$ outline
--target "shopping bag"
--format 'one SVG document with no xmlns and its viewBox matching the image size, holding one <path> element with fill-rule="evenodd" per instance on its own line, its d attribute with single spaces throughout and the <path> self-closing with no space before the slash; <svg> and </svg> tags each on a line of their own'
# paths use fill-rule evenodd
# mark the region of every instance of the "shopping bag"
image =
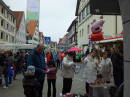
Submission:
<svg viewBox="0 0 130 97">
<path fill-rule="evenodd" d="M 13 77 L 14 76 L 14 72 L 13 67 L 9 67 L 11 66 L 9 62 L 8 64 L 8 68 L 7 75 L 9 77 Z"/>
</svg>

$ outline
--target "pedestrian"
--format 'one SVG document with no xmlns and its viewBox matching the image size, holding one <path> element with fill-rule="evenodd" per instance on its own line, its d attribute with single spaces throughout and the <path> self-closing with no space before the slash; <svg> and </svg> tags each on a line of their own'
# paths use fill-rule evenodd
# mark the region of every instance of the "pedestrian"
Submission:
<svg viewBox="0 0 130 97">
<path fill-rule="evenodd" d="M 78 62 L 81 62 L 82 54 L 80 51 L 78 54 Z"/>
<path fill-rule="evenodd" d="M 72 85 L 72 79 L 74 76 L 74 66 L 75 66 L 77 65 L 73 62 L 73 58 L 74 54 L 73 52 L 68 52 L 68 54 L 63 60 L 63 69 L 61 75 L 63 78 L 63 85 L 62 94 L 65 95 L 66 93 L 70 93 Z"/>
<path fill-rule="evenodd" d="M 113 68 L 112 64 L 111 59 L 107 57 L 108 53 L 106 52 L 107 51 L 103 52 L 103 57 L 101 59 L 101 65 L 100 63 L 101 67 L 98 74 L 102 74 L 103 75 L 103 79 L 106 83 L 110 83 L 110 78 L 112 77 L 113 73 Z"/>
<path fill-rule="evenodd" d="M 18 70 L 18 73 L 21 73 L 20 67 L 18 67 L 15 65 L 17 65 L 16 62 L 18 59 L 20 55 L 20 53 L 18 51 L 17 53 L 14 57 L 14 62 L 15 68 L 16 66 Z"/>
<path fill-rule="evenodd" d="M 85 53 L 86 56 L 86 58 L 89 53 L 89 47 Z"/>
<path fill-rule="evenodd" d="M 62 71 L 62 63 L 63 59 L 65 56 L 64 52 L 61 52 L 59 60 L 60 60 L 60 68 Z"/>
<path fill-rule="evenodd" d="M 35 77 L 34 75 L 35 73 L 35 67 L 33 66 L 28 66 L 27 69 L 26 73 L 25 71 L 26 74 L 25 78 L 23 78 L 22 84 L 23 82 L 24 93 L 26 96 L 27 97 L 39 97 L 39 91 L 41 87 L 39 82 L 38 81 Z"/>
<path fill-rule="evenodd" d="M 48 89 L 47 97 L 51 97 L 51 82 L 53 86 L 53 97 L 56 97 L 56 78 L 57 68 L 54 67 L 56 67 L 56 66 L 53 60 L 50 60 L 47 64 L 47 69 L 55 68 L 56 69 L 54 71 L 50 71 L 47 75 Z"/>
<path fill-rule="evenodd" d="M 108 55 L 108 56 L 111 60 L 113 65 L 113 58 L 115 54 L 115 51 L 113 47 L 111 47 L 110 52 Z"/>
<path fill-rule="evenodd" d="M 25 77 L 25 72 L 22 66 L 25 62 L 24 55 L 25 57 L 25 51 L 23 50 L 22 49 L 21 54 L 17 60 L 16 63 L 15 67 L 16 65 L 16 72 L 14 74 L 13 80 L 18 80 L 15 78 L 19 70 L 19 68 L 22 72 L 24 77 Z"/>
<path fill-rule="evenodd" d="M 85 57 L 87 58 L 83 57 L 82 59 L 82 63 L 86 64 L 85 68 L 84 69 L 83 79 L 86 83 L 86 88 L 85 86 L 86 90 L 86 93 L 89 93 L 89 84 L 94 84 L 97 77 L 97 70 L 100 66 L 98 65 L 101 63 L 100 56 L 98 49 L 94 49 L 91 55 L 91 57 Z"/>
<path fill-rule="evenodd" d="M 51 55 L 48 51 L 47 54 L 47 63 L 50 61 Z"/>
<path fill-rule="evenodd" d="M 100 56 L 101 57 L 103 57 L 103 53 L 101 49 L 99 50 Z"/>
<path fill-rule="evenodd" d="M 123 55 L 124 57 L 123 53 L 123 49 L 121 49 L 120 48 L 119 53 L 115 53 L 115 56 L 113 58 L 113 72 L 114 82 L 117 87 L 117 88 L 123 83 L 124 77 L 124 66 Z"/>
<path fill-rule="evenodd" d="M 104 84 L 104 82 L 102 74 L 98 74 L 97 77 L 95 84 Z"/>
<path fill-rule="evenodd" d="M 53 57 L 55 64 L 56 62 L 56 53 L 54 52 Z"/>
<path fill-rule="evenodd" d="M 4 63 L 5 67 L 4 65 L 5 68 L 3 73 L 4 75 L 5 82 L 5 86 L 2 88 L 7 89 L 10 87 L 8 86 L 12 86 L 12 78 L 13 77 L 8 77 L 8 71 L 6 70 L 8 70 L 8 66 L 9 64 L 7 63 L 10 63 L 10 67 L 12 67 L 14 60 L 13 62 L 13 58 L 11 54 L 13 54 L 11 52 L 7 51 L 5 51 L 4 54 L 6 57 L 6 59 Z M 9 78 L 9 82 L 8 79 Z"/>
<path fill-rule="evenodd" d="M 57 64 L 57 68 L 60 68 L 60 59 L 59 61 L 60 56 L 60 52 L 58 50 L 56 56 Z"/>
<path fill-rule="evenodd" d="M 55 59 L 53 57 L 53 53 L 51 51 L 50 56 L 50 60 L 51 60 Z"/>
<path fill-rule="evenodd" d="M 46 66 L 45 59 L 42 55 L 42 53 L 44 49 L 44 45 L 42 44 L 38 44 L 36 48 L 34 48 L 32 52 L 28 57 L 27 62 L 27 66 L 30 66 L 31 65 L 35 67 L 35 74 L 34 74 L 36 78 L 40 84 L 41 85 L 41 89 L 39 91 L 39 97 L 42 97 L 43 85 L 44 85 L 45 75 Z"/>
<path fill-rule="evenodd" d="M 73 62 L 76 62 L 76 52 L 74 50 L 73 54 L 74 52 Z"/>
</svg>

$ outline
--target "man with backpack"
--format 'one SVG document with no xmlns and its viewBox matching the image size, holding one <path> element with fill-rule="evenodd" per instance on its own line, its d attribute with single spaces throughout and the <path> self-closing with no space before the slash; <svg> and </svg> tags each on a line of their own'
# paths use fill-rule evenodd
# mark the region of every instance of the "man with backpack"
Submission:
<svg viewBox="0 0 130 97">
<path fill-rule="evenodd" d="M 39 97 L 42 97 L 43 86 L 45 78 L 45 73 L 46 67 L 45 58 L 42 54 L 44 49 L 44 45 L 42 44 L 38 44 L 38 46 L 37 47 L 33 49 L 32 53 L 28 56 L 27 62 L 27 66 L 30 66 L 31 65 L 35 67 L 35 76 L 39 83 L 40 83 L 41 87 L 41 89 L 39 91 Z"/>
<path fill-rule="evenodd" d="M 25 54 L 25 51 L 23 50 L 22 49 L 21 54 L 15 63 L 16 69 L 16 71 L 14 75 L 13 80 L 18 80 L 16 79 L 15 78 L 19 70 L 19 68 L 22 72 L 24 77 L 25 75 L 25 74 L 24 70 L 22 66 L 25 62 L 24 58 Z"/>
</svg>

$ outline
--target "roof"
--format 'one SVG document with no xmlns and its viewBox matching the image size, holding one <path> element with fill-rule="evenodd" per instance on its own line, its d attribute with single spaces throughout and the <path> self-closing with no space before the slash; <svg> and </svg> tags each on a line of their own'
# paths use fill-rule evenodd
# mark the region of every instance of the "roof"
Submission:
<svg viewBox="0 0 130 97">
<path fill-rule="evenodd" d="M 18 18 L 13 14 L 12 10 L 10 10 L 9 6 L 6 5 L 3 1 L 4 0 L 0 0 L 0 4 L 3 5 L 4 8 L 16 19 Z"/>
<path fill-rule="evenodd" d="M 26 27 L 29 33 L 28 34 L 28 35 L 33 36 L 35 33 L 35 31 L 38 21 L 34 21 L 32 20 L 30 21 L 26 21 Z"/>
<path fill-rule="evenodd" d="M 117 37 L 105 39 L 103 40 L 95 42 L 97 43 L 103 43 L 112 42 L 119 41 L 123 41 L 123 36 L 119 37 Z"/>
<path fill-rule="evenodd" d="M 13 11 L 13 12 L 17 18 L 16 27 L 18 30 L 19 28 L 24 14 L 24 11 Z"/>
</svg>

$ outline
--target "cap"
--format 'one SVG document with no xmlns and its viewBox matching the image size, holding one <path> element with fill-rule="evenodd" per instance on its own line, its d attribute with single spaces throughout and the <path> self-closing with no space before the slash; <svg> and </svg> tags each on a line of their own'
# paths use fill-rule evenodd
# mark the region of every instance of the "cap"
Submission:
<svg viewBox="0 0 130 97">
<path fill-rule="evenodd" d="M 35 73 L 35 67 L 33 66 L 28 66 L 27 69 L 27 71 L 31 73 Z"/>
</svg>

